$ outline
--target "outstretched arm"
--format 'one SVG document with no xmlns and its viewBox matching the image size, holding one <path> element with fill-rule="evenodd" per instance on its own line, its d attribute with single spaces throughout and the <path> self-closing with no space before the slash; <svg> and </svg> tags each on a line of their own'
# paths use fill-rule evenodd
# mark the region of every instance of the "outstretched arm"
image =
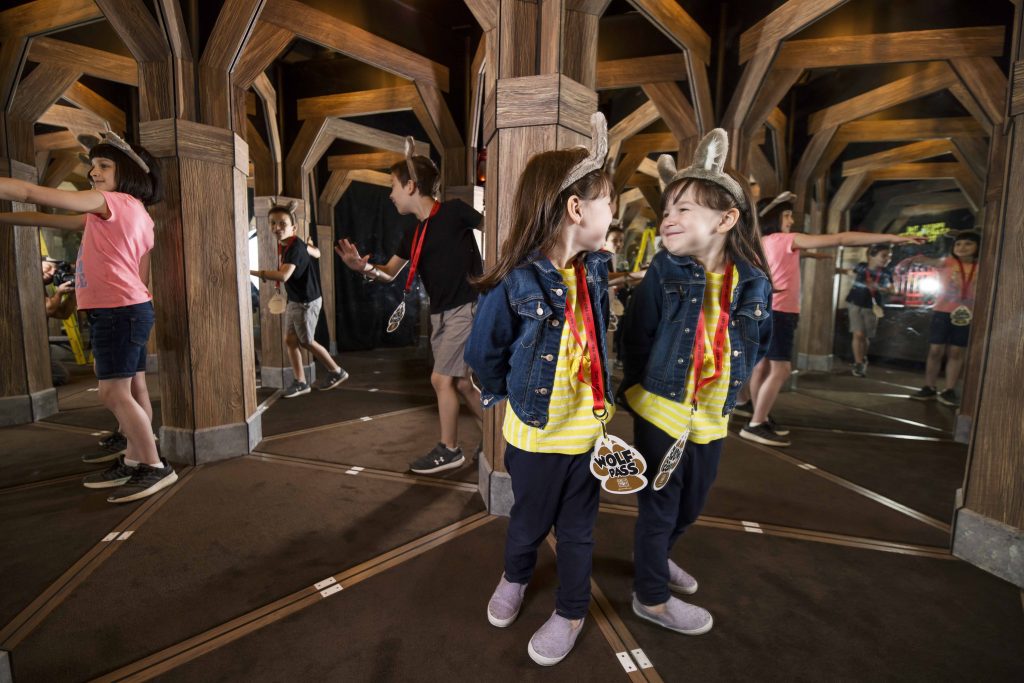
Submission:
<svg viewBox="0 0 1024 683">
<path fill-rule="evenodd" d="M 408 261 L 398 256 L 394 256 L 385 264 L 375 266 L 369 263 L 370 254 L 360 255 L 356 246 L 350 241 L 346 239 L 340 239 L 335 247 L 335 251 L 345 264 L 351 269 L 364 275 L 374 281 L 387 282 L 392 281 L 401 269 L 405 266 Z"/>
<path fill-rule="evenodd" d="M 85 226 L 85 215 L 48 214 L 39 212 L 9 212 L 0 214 L 0 225 L 14 225 L 44 227 L 73 231 L 83 231 Z"/>
<path fill-rule="evenodd" d="M 833 234 L 822 234 L 812 235 L 799 233 L 794 235 L 793 248 L 798 249 L 808 249 L 841 246 L 868 246 L 881 243 L 898 244 L 921 244 L 927 241 L 927 238 L 919 236 L 908 236 L 850 231 Z"/>
<path fill-rule="evenodd" d="M 250 270 L 250 274 L 264 280 L 272 280 L 280 282 L 285 282 L 289 279 L 296 269 L 295 264 L 286 263 L 278 270 Z"/>
<path fill-rule="evenodd" d="M 103 194 L 97 190 L 77 191 L 69 191 L 46 187 L 11 178 L 0 178 L 0 199 L 17 202 L 28 203 L 56 208 L 81 213 L 94 213 L 105 219 L 110 217 L 110 213 Z"/>
</svg>

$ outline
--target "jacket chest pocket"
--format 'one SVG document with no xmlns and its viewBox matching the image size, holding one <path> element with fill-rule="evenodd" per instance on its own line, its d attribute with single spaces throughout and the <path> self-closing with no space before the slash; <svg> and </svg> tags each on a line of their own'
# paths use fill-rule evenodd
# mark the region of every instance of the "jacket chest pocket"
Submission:
<svg viewBox="0 0 1024 683">
<path fill-rule="evenodd" d="M 516 310 L 522 322 L 522 330 L 519 338 L 521 347 L 528 348 L 535 346 L 542 333 L 545 325 L 556 325 L 560 324 L 557 318 L 552 317 L 553 312 L 550 306 L 542 299 L 538 298 L 516 303 Z"/>
<path fill-rule="evenodd" d="M 690 292 L 691 287 L 680 283 L 667 283 L 663 285 L 662 318 L 672 322 L 681 322 L 685 320 L 691 306 L 700 306 L 700 299 L 697 295 Z"/>
<path fill-rule="evenodd" d="M 770 317 L 770 313 L 762 302 L 746 302 L 738 309 L 733 317 L 733 321 L 740 329 L 742 337 L 747 344 L 756 347 L 760 341 L 760 333 L 761 325 L 766 324 Z"/>
</svg>

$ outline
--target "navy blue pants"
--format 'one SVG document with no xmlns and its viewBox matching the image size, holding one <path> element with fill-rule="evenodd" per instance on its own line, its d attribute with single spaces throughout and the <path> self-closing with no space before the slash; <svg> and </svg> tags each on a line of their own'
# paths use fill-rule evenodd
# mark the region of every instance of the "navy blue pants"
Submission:
<svg viewBox="0 0 1024 683">
<path fill-rule="evenodd" d="M 589 471 L 589 452 L 578 455 L 531 453 L 507 444 L 505 455 L 506 468 L 511 477 L 514 500 L 507 534 L 505 554 L 505 576 L 511 582 L 525 584 L 530 581 L 537 559 L 537 550 L 554 525 L 557 542 L 556 558 L 559 583 L 556 595 L 556 613 L 567 619 L 580 619 L 586 615 L 590 600 L 590 581 L 594 540 L 593 531 L 598 511 L 600 482 Z"/>
<path fill-rule="evenodd" d="M 683 456 L 665 487 L 659 491 L 653 491 L 650 484 L 637 494 L 639 513 L 635 530 L 634 553 L 635 574 L 634 590 L 641 604 L 652 606 L 666 602 L 670 598 L 668 566 L 669 553 L 675 542 L 698 517 L 704 506 L 710 489 L 716 477 L 724 439 L 720 439 L 707 444 L 687 443 Z M 648 473 L 656 473 L 664 457 L 679 436 L 670 436 L 639 416 L 634 416 L 634 444 L 648 463 Z"/>
</svg>

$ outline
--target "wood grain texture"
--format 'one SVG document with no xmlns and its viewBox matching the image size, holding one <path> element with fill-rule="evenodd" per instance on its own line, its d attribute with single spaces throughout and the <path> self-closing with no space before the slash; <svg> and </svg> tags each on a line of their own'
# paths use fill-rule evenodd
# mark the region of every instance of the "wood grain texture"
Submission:
<svg viewBox="0 0 1024 683">
<path fill-rule="evenodd" d="M 11 117 L 28 121 L 35 121 L 47 111 L 80 76 L 82 72 L 66 67 L 48 64 L 40 64 L 27 76 L 23 78 L 16 91 L 9 113 Z"/>
<path fill-rule="evenodd" d="M 29 41 L 23 37 L 15 37 L 0 43 L 0 117 L 5 112 L 16 87 L 26 59 Z M 0 146 L 5 144 L 1 139 L 5 136 L 0 136 Z M 0 157 L 5 153 L 0 149 Z"/>
<path fill-rule="evenodd" d="M 691 57 L 693 53 L 687 52 L 687 62 L 689 74 L 690 94 L 697 124 L 701 135 L 705 134 L 715 127 L 716 120 L 707 73 L 707 64 Z"/>
<path fill-rule="evenodd" d="M 297 119 L 302 120 L 313 118 L 333 116 L 348 117 L 411 110 L 419 97 L 415 85 L 402 86 L 327 95 L 315 97 L 302 98 L 297 101 Z"/>
<path fill-rule="evenodd" d="M 772 45 L 760 51 L 749 62 L 744 68 L 723 118 L 723 126 L 728 132 L 740 129 L 744 126 L 749 111 L 760 91 L 776 54 L 776 47 Z"/>
<path fill-rule="evenodd" d="M 495 28 L 498 20 L 498 0 L 463 0 L 474 16 L 481 28 L 486 32 Z"/>
<path fill-rule="evenodd" d="M 103 97 L 80 82 L 75 82 L 63 94 L 63 98 L 82 109 L 89 111 L 106 120 L 110 125 L 112 130 L 123 136 L 126 129 L 126 115 L 121 109 Z"/>
<path fill-rule="evenodd" d="M 93 0 L 33 0 L 0 12 L 0 42 L 5 42 L 13 38 L 53 31 L 101 19 L 104 16 Z"/>
<path fill-rule="evenodd" d="M 328 156 L 328 170 L 333 172 L 338 171 L 362 170 L 365 169 L 374 170 L 389 169 L 393 164 L 404 160 L 404 154 L 397 152 L 378 152 Z"/>
<path fill-rule="evenodd" d="M 948 117 L 943 118 L 852 121 L 841 125 L 836 135 L 847 142 L 871 142 L 920 140 L 941 137 L 963 137 L 976 138 L 983 137 L 987 134 L 980 124 L 972 117 Z"/>
<path fill-rule="evenodd" d="M 222 5 L 215 26 L 206 43 L 200 62 L 202 66 L 225 71 L 232 70 L 253 30 L 266 0 L 225 0 Z"/>
<path fill-rule="evenodd" d="M 844 161 L 842 167 L 842 176 L 850 176 L 881 168 L 897 162 L 913 162 L 954 153 L 953 144 L 947 139 L 935 139 L 916 142 L 860 157 Z"/>
<path fill-rule="evenodd" d="M 457 149 L 465 146 L 462 137 L 445 100 L 443 93 L 435 86 L 425 83 L 417 83 L 414 88 L 425 109 L 439 134 L 442 149 Z"/>
<path fill-rule="evenodd" d="M 648 100 L 617 123 L 609 131 L 609 146 L 621 145 L 625 141 L 631 138 L 650 125 L 661 118 L 658 109 L 652 101 Z"/>
<path fill-rule="evenodd" d="M 750 154 L 750 166 L 752 174 L 757 180 L 761 188 L 762 196 L 773 196 L 778 195 L 781 189 L 777 171 L 773 166 L 759 146 L 751 147 Z"/>
<path fill-rule="evenodd" d="M 971 91 L 962 83 L 958 82 L 949 88 L 949 92 L 953 95 L 968 112 L 975 121 L 982 127 L 987 137 L 991 137 L 993 133 L 993 123 Z"/>
<path fill-rule="evenodd" d="M 920 98 L 950 87 L 957 83 L 957 77 L 945 62 L 932 62 L 915 74 L 899 79 L 826 108 L 811 115 L 808 121 L 808 131 L 813 134 L 825 128 L 831 128 L 905 102 Z"/>
<path fill-rule="evenodd" d="M 564 18 L 562 41 L 561 73 L 588 88 L 594 89 L 596 84 L 597 49 L 598 45 L 599 15 L 587 12 L 567 11 Z"/>
<path fill-rule="evenodd" d="M 709 36 L 691 16 L 675 0 L 629 0 L 630 4 L 649 20 L 663 33 L 679 47 L 687 50 L 706 65 L 710 60 L 711 41 Z"/>
<path fill-rule="evenodd" d="M 284 157 L 282 151 L 277 106 L 277 96 L 276 91 L 266 74 L 262 72 L 252 81 L 252 86 L 259 98 L 263 108 L 264 118 L 267 128 L 267 142 L 275 168 L 274 189 L 269 193 L 274 194 L 283 192 L 283 171 Z"/>
<path fill-rule="evenodd" d="M 267 0 L 261 15 L 262 19 L 286 29 L 311 42 L 334 50 L 386 71 L 411 80 L 431 83 L 447 93 L 449 86 L 449 69 L 444 66 L 358 27 L 295 0 Z"/>
<path fill-rule="evenodd" d="M 613 181 L 616 193 L 621 192 L 625 187 L 642 162 L 647 156 L 640 152 L 632 152 L 626 154 L 616 165 Z"/>
<path fill-rule="evenodd" d="M 811 199 L 808 195 L 811 185 L 815 178 L 814 170 L 825 153 L 836 133 L 836 128 L 829 128 L 819 132 L 812 137 L 805 149 L 794 171 L 793 191 L 798 195 L 794 209 L 795 218 L 802 219 Z M 797 225 L 802 224 L 799 219 Z"/>
<path fill-rule="evenodd" d="M 230 130 L 184 120 L 165 119 L 157 121 L 145 121 L 139 124 L 141 144 L 156 157 L 167 157 L 176 156 L 182 159 L 193 159 L 200 160 L 213 164 L 235 166 L 237 162 L 243 168 L 247 169 L 247 158 L 243 161 L 238 159 L 239 153 L 235 137 Z"/>
<path fill-rule="evenodd" d="M 248 87 L 266 70 L 275 59 L 285 51 L 295 37 L 294 33 L 289 30 L 268 22 L 261 20 L 256 23 L 251 37 L 232 71 L 232 76 L 235 83 L 242 87 Z"/>
<path fill-rule="evenodd" d="M 320 204 L 324 207 L 326 216 L 333 221 L 333 210 L 341 198 L 348 185 L 346 181 L 347 176 L 347 172 L 342 170 L 332 171 L 319 197 Z"/>
<path fill-rule="evenodd" d="M 772 126 L 781 131 L 785 129 L 785 115 L 778 109 L 778 105 L 804 72 L 800 69 L 784 69 L 775 64 L 769 71 L 757 96 L 750 106 L 746 114 L 743 126 L 748 135 L 753 131 L 761 127 L 769 118 L 777 113 L 783 116 L 781 123 L 777 117 Z"/>
<path fill-rule="evenodd" d="M 657 109 L 661 117 L 679 141 L 700 134 L 693 108 L 675 82 L 646 83 L 643 87 L 644 92 Z"/>
<path fill-rule="evenodd" d="M 103 14 L 137 61 L 161 61 L 170 56 L 170 46 L 166 36 L 147 9 L 145 5 L 134 0 L 94 0 L 97 6 L 102 10 Z"/>
<path fill-rule="evenodd" d="M 679 142 L 671 132 L 664 132 L 662 133 L 652 133 L 638 134 L 628 138 L 622 142 L 621 149 L 622 153 L 629 153 L 635 151 L 639 151 L 645 154 L 657 152 L 675 152 L 678 148 Z"/>
<path fill-rule="evenodd" d="M 956 179 L 963 167 L 959 162 L 937 162 L 933 163 L 894 163 L 882 168 L 872 170 L 870 174 L 875 180 L 917 180 L 937 178 L 952 178 Z"/>
<path fill-rule="evenodd" d="M 390 174 L 368 169 L 359 169 L 347 172 L 347 180 L 351 182 L 360 182 L 381 187 L 391 187 L 391 178 Z"/>
<path fill-rule="evenodd" d="M 862 173 L 845 178 L 829 203 L 827 217 L 827 233 L 834 234 L 850 227 L 844 223 L 844 215 L 863 194 L 873 181 L 867 173 Z"/>
<path fill-rule="evenodd" d="M 1004 41 L 1004 26 L 990 26 L 842 36 L 824 38 L 786 41 L 780 48 L 775 65 L 780 68 L 805 69 L 900 62 L 925 61 L 960 58 L 1002 56 Z"/>
<path fill-rule="evenodd" d="M 590 133 L 590 115 L 597 109 L 597 97 L 595 92 L 560 74 L 550 74 L 529 77 L 500 79 L 496 88 L 496 113 L 495 124 L 498 129 L 551 124 L 559 124 L 585 135 Z"/>
<path fill-rule="evenodd" d="M 686 57 L 682 52 L 656 56 L 604 61 L 598 62 L 596 74 L 596 91 L 639 87 L 645 83 L 663 81 L 685 81 L 688 77 Z"/>
<path fill-rule="evenodd" d="M 1018 61 L 1013 64 L 1012 71 L 1012 77 L 1010 111 L 1010 116 L 1017 116 L 1024 113 L 1024 61 Z"/>
<path fill-rule="evenodd" d="M 951 140 L 959 159 L 963 161 L 980 180 L 984 181 L 988 169 L 989 145 L 984 140 L 976 138 L 958 137 Z"/>
<path fill-rule="evenodd" d="M 168 59 L 153 61 L 140 61 L 138 69 L 140 76 L 139 99 L 139 120 L 156 120 L 182 117 L 186 114 L 187 103 L 191 102 L 194 117 L 194 98 L 188 97 L 177 98 L 174 92 L 184 93 L 184 89 L 176 89 L 171 86 L 175 81 L 192 83 L 194 77 L 190 75 L 187 81 L 180 81 L 182 72 Z M 178 67 L 186 68 L 184 64 L 178 63 Z"/>
<path fill-rule="evenodd" d="M 157 6 L 164 25 L 172 55 L 179 60 L 194 61 L 189 38 L 179 0 L 157 0 Z"/>
<path fill-rule="evenodd" d="M 52 105 L 39 118 L 37 123 L 68 128 L 76 134 L 83 133 L 89 133 L 95 135 L 104 130 L 104 119 L 90 112 L 65 105 Z"/>
<path fill-rule="evenodd" d="M 965 57 L 950 60 L 950 64 L 964 86 L 977 102 L 988 121 L 994 126 L 1003 124 L 1007 95 L 1007 78 L 993 58 L 989 57 Z"/>
<path fill-rule="evenodd" d="M 250 119 L 248 119 L 246 140 L 249 146 L 250 156 L 253 171 L 251 181 L 256 195 L 271 195 L 276 194 L 275 177 L 275 165 L 269 148 L 263 138 Z"/>
<path fill-rule="evenodd" d="M 774 47 L 781 41 L 785 40 L 828 13 L 845 4 L 848 0 L 789 0 L 783 4 L 742 34 L 740 40 L 740 64 L 746 63 L 758 52 L 767 47 Z"/>
<path fill-rule="evenodd" d="M 132 86 L 138 86 L 138 72 L 136 60 L 129 57 L 44 36 L 32 38 L 29 45 L 28 60 L 44 64 L 52 64 L 77 70 L 87 75 Z"/>
<path fill-rule="evenodd" d="M 496 29 L 498 40 L 493 42 L 496 55 L 494 63 L 496 78 L 501 79 L 525 77 L 538 74 L 540 48 L 538 26 L 540 10 L 537 3 L 529 0 L 500 0 L 501 20 Z"/>
<path fill-rule="evenodd" d="M 236 292 L 237 328 L 239 332 L 239 366 L 237 371 L 241 381 L 241 416 L 247 420 L 257 411 L 255 347 L 251 294 L 248 232 L 249 228 L 249 210 L 246 175 L 236 168 L 232 170 L 234 206 L 233 237 L 235 249 L 232 262 Z M 230 372 L 235 371 L 233 365 L 229 364 L 226 370 Z"/>
<path fill-rule="evenodd" d="M 46 134 L 36 135 L 34 139 L 34 147 L 37 151 L 48 151 L 62 149 L 74 148 L 78 151 L 82 152 L 86 151 L 85 147 L 79 142 L 76 135 L 70 131 L 66 130 Z"/>
<path fill-rule="evenodd" d="M 337 341 L 336 328 L 335 284 L 334 271 L 335 267 L 334 248 L 335 241 L 334 236 L 333 209 L 326 214 L 332 219 L 328 225 L 316 225 L 316 243 L 322 254 L 327 256 L 319 260 L 321 282 L 322 300 L 322 313 L 327 324 L 329 341 L 335 345 Z"/>
<path fill-rule="evenodd" d="M 67 178 L 78 166 L 80 162 L 79 155 L 81 153 L 76 150 L 63 150 L 52 155 L 52 158 L 43 176 L 42 183 L 44 186 L 55 188 Z"/>
</svg>

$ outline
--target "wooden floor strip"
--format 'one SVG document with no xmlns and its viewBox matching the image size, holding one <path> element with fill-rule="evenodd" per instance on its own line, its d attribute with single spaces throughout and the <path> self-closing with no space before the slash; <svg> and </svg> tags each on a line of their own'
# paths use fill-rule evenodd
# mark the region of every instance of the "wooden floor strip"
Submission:
<svg viewBox="0 0 1024 683">
<path fill-rule="evenodd" d="M 309 434 L 332 429 L 350 424 L 362 422 L 362 417 L 318 426 L 305 429 L 287 432 L 264 437 L 261 444 L 301 435 Z M 433 410 L 437 409 L 435 404 L 425 404 L 425 405 L 369 416 L 376 420 L 383 419 L 407 414 L 428 409 Z"/>
<path fill-rule="evenodd" d="M 807 393 L 807 390 L 796 390 L 796 393 L 812 398 L 842 406 L 851 410 L 920 428 L 943 433 L 949 433 L 948 429 L 927 424 L 887 414 L 858 407 L 832 399 Z"/>
<path fill-rule="evenodd" d="M 410 484 L 422 485 L 467 492 L 476 492 L 479 486 L 470 482 L 456 481 L 409 473 L 401 473 L 362 466 L 358 466 L 358 475 L 374 479 L 382 479 Z M 269 462 L 275 462 L 325 471 L 347 474 L 357 467 L 352 465 L 303 458 L 296 456 L 288 456 L 271 454 L 260 451 L 254 451 L 250 455 L 246 456 Z"/>
<path fill-rule="evenodd" d="M 42 421 L 33 423 L 29 426 L 45 429 L 87 435 L 98 436 L 110 435 L 111 431 L 100 428 L 96 428 L 84 427 L 55 422 L 46 422 Z"/>
<path fill-rule="evenodd" d="M 60 484 L 75 481 L 79 481 L 88 473 L 78 473 L 74 474 L 23 484 L 0 488 L 0 495 Z"/>
<path fill-rule="evenodd" d="M 96 679 L 97 682 L 127 681 L 145 681 L 151 679 L 317 603 L 344 589 L 348 589 L 357 584 L 498 519 L 482 511 L 332 576 L 315 585 L 304 588 L 269 604 Z M 332 586 L 341 586 L 332 593 Z"/>
<path fill-rule="evenodd" d="M 108 535 L 94 546 L 0 631 L 0 649 L 11 651 L 66 599 L 69 594 L 83 582 L 120 547 L 121 543 L 110 539 L 128 531 L 135 531 L 150 517 L 182 488 L 200 467 L 183 468 L 179 473 L 179 482 L 145 500 L 137 509 L 116 525 Z"/>
</svg>

